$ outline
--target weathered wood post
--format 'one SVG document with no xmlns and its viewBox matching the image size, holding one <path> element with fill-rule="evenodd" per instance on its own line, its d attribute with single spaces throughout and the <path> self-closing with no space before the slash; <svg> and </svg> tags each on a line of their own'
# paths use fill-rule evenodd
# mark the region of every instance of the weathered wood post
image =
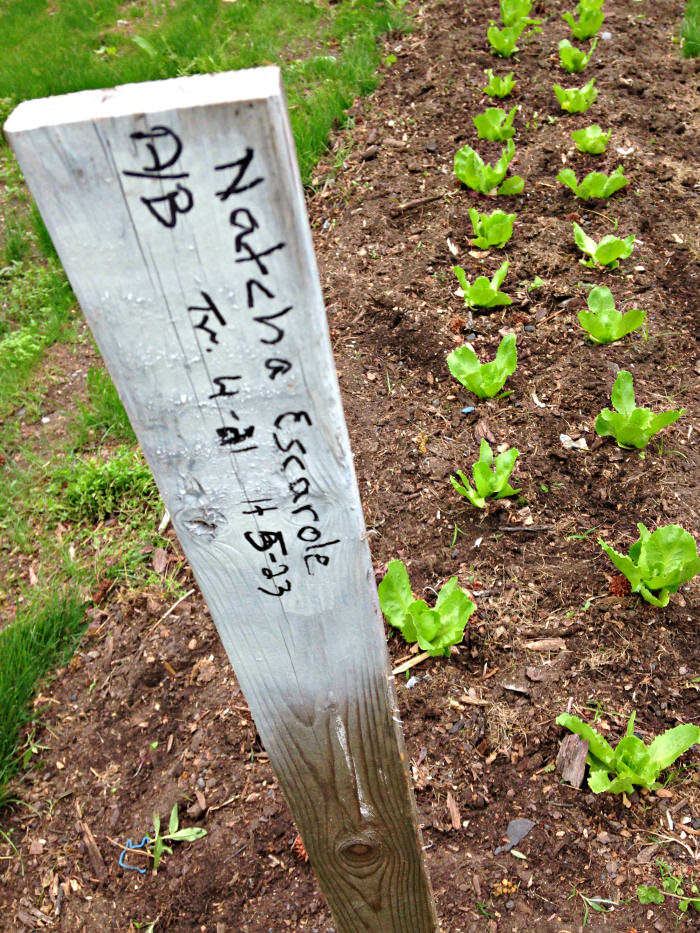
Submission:
<svg viewBox="0 0 700 933">
<path fill-rule="evenodd" d="M 370 559 L 297 165 L 277 68 L 191 77 L 24 102 L 9 118 L 4 128 L 121 396 L 236 673 L 340 933 L 436 933 L 437 923 L 425 867 Z"/>
</svg>

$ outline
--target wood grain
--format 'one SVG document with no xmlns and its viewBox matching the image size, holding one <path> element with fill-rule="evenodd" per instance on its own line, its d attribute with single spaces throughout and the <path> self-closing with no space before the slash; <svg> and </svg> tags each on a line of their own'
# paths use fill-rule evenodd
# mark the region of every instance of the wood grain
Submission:
<svg viewBox="0 0 700 933">
<path fill-rule="evenodd" d="M 25 102 L 11 116 L 4 127 L 132 422 L 183 547 L 205 597 L 341 933 L 433 933 L 437 929 L 386 652 L 384 634 L 294 150 L 277 68 L 195 77 Z"/>
</svg>

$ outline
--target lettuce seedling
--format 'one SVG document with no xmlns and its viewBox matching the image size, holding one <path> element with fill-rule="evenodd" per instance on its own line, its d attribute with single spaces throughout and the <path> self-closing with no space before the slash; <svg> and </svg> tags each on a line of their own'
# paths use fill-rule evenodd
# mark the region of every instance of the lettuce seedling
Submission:
<svg viewBox="0 0 700 933">
<path fill-rule="evenodd" d="M 591 78 L 581 89 L 573 88 L 564 89 L 556 83 L 553 87 L 561 108 L 563 110 L 570 113 L 578 113 L 585 112 L 597 97 L 598 92 L 594 85 L 595 79 Z"/>
<path fill-rule="evenodd" d="M 579 260 L 582 264 L 589 268 L 593 268 L 597 265 L 606 267 L 613 270 L 618 267 L 620 259 L 627 259 L 631 254 L 634 247 L 635 235 L 633 234 L 623 239 L 610 235 L 606 235 L 596 244 L 594 240 L 585 233 L 577 223 L 573 221 L 575 243 L 582 251 L 591 257 L 587 260 Z"/>
<path fill-rule="evenodd" d="M 620 447 L 641 449 L 647 445 L 652 436 L 667 426 L 677 421 L 686 412 L 682 410 L 671 410 L 654 415 L 649 408 L 636 408 L 632 374 L 628 371 L 620 370 L 611 391 L 611 400 L 615 411 L 606 408 L 596 417 L 595 430 L 600 437 L 613 436 Z"/>
<path fill-rule="evenodd" d="M 633 733 L 636 714 L 633 712 L 628 722 L 625 737 L 620 740 L 615 749 L 589 724 L 578 717 L 567 713 L 560 714 L 554 721 L 588 742 L 588 753 L 585 761 L 589 767 L 588 785 L 593 793 L 632 793 L 635 786 L 653 790 L 659 788 L 658 777 L 692 746 L 700 742 L 700 727 L 690 724 L 682 724 L 667 730 L 647 745 Z"/>
<path fill-rule="evenodd" d="M 558 44 L 559 55 L 562 66 L 568 73 L 578 73 L 583 71 L 589 62 L 597 43 L 597 36 L 593 40 L 588 54 L 572 45 L 570 41 L 566 39 L 561 40 Z"/>
<path fill-rule="evenodd" d="M 520 194 L 524 187 L 524 180 L 519 176 L 512 176 L 504 180 L 507 169 L 515 154 L 515 146 L 512 139 L 509 139 L 498 160 L 494 166 L 484 162 L 480 156 L 468 145 L 463 147 L 454 156 L 454 172 L 458 179 L 470 188 L 484 194 L 488 194 L 494 192 L 498 194 Z"/>
<path fill-rule="evenodd" d="M 500 7 L 501 19 L 504 26 L 512 26 L 523 20 L 527 20 L 528 24 L 539 24 L 540 20 L 529 19 L 528 17 L 533 4 L 533 0 L 500 0 Z"/>
<path fill-rule="evenodd" d="M 477 307 L 487 308 L 510 305 L 512 301 L 507 295 L 499 290 L 506 276 L 510 263 L 506 260 L 501 265 L 490 281 L 486 276 L 478 276 L 471 285 L 468 281 L 464 270 L 458 266 L 454 266 L 453 270 L 461 287 L 467 307 L 471 309 Z"/>
<path fill-rule="evenodd" d="M 516 83 L 512 72 L 502 78 L 493 74 L 493 69 L 488 69 L 486 73 L 489 80 L 488 86 L 482 89 L 484 93 L 491 97 L 504 98 L 508 96 L 514 88 Z"/>
<path fill-rule="evenodd" d="M 556 177 L 563 184 L 571 189 L 578 198 L 585 200 L 593 198 L 606 199 L 629 183 L 623 173 L 623 168 L 620 164 L 617 169 L 609 176 L 602 172 L 592 172 L 586 175 L 579 184 L 574 171 L 568 168 L 562 169 Z"/>
<path fill-rule="evenodd" d="M 450 647 L 462 641 L 466 624 L 476 607 L 465 591 L 457 586 L 457 577 L 452 577 L 440 590 L 434 608 L 430 608 L 424 600 L 414 599 L 407 571 L 402 561 L 395 560 L 389 563 L 387 572 L 378 588 L 380 606 L 389 624 L 399 629 L 407 643 L 418 642 L 419 647 L 431 656 L 450 656 Z"/>
<path fill-rule="evenodd" d="M 508 377 L 515 372 L 517 365 L 516 337 L 511 333 L 502 338 L 494 360 L 488 363 L 482 364 L 471 346 L 465 344 L 448 355 L 447 362 L 450 372 L 461 384 L 480 398 L 493 397 L 502 389 Z"/>
<path fill-rule="evenodd" d="M 501 108 L 492 107 L 472 118 L 478 133 L 478 138 L 500 142 L 512 138 L 516 132 L 513 126 L 514 115 L 519 108 L 516 104 L 508 114 Z"/>
<path fill-rule="evenodd" d="M 632 592 L 637 592 L 648 602 L 657 607 L 665 607 L 669 601 L 669 595 L 677 592 L 681 584 L 689 581 L 700 572 L 700 561 L 695 540 L 692 535 L 679 526 L 673 524 L 661 527 L 650 533 L 643 523 L 638 523 L 639 539 L 630 548 L 627 556 L 619 553 L 599 538 L 598 542 L 616 567 L 629 581 Z"/>
<path fill-rule="evenodd" d="M 580 324 L 593 342 L 605 344 L 618 340 L 640 327 L 646 319 L 646 311 L 638 309 L 631 309 L 624 314 L 616 309 L 614 299 L 610 290 L 603 286 L 597 286 L 590 291 L 587 301 L 589 311 L 580 311 L 578 317 Z"/>
<path fill-rule="evenodd" d="M 512 235 L 513 231 L 513 223 L 516 218 L 517 214 L 508 214 L 501 210 L 497 210 L 489 214 L 482 214 L 474 208 L 470 208 L 468 213 L 471 221 L 475 236 L 470 243 L 480 249 L 487 249 L 491 247 L 502 248 Z"/>
<path fill-rule="evenodd" d="M 578 21 L 574 19 L 573 15 L 569 12 L 562 13 L 562 17 L 570 26 L 573 36 L 578 40 L 583 40 L 591 38 L 596 35 L 602 24 L 605 18 L 602 9 L 582 9 L 579 3 L 578 11 L 579 15 Z"/>
<path fill-rule="evenodd" d="M 501 28 L 497 27 L 492 21 L 487 30 L 487 37 L 493 51 L 501 57 L 507 59 L 520 49 L 515 45 L 526 28 L 534 21 L 528 20 L 518 20 L 512 25 Z"/>
<path fill-rule="evenodd" d="M 600 154 L 604 152 L 612 132 L 610 129 L 607 133 L 602 131 L 601 127 L 596 124 L 571 133 L 571 137 L 580 151 L 592 154 Z"/>
<path fill-rule="evenodd" d="M 516 449 L 512 448 L 500 454 L 494 459 L 492 450 L 487 440 L 483 438 L 481 442 L 478 462 L 474 463 L 472 470 L 475 487 L 474 489 L 462 471 L 457 471 L 458 480 L 451 476 L 450 480 L 455 490 L 462 496 L 466 498 L 477 508 L 484 508 L 487 498 L 500 499 L 512 495 L 516 495 L 521 491 L 512 488 L 508 481 L 520 452 Z"/>
</svg>

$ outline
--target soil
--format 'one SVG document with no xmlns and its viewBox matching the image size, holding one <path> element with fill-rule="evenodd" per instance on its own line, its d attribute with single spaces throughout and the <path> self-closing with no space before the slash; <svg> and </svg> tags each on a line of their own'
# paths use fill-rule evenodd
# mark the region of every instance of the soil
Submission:
<svg viewBox="0 0 700 933">
<path fill-rule="evenodd" d="M 700 62 L 680 60 L 675 37 L 683 2 L 609 2 L 597 49 L 584 76 L 566 76 L 557 63 L 556 42 L 567 35 L 560 2 L 538 3 L 543 31 L 523 41 L 517 59 L 500 63 L 487 51 L 485 33 L 497 3 L 429 0 L 416 9 L 417 30 L 387 43 L 388 66 L 382 87 L 351 110 L 352 127 L 338 131 L 308 202 L 367 524 L 378 571 L 391 559 L 404 559 L 416 594 L 429 596 L 454 573 L 479 604 L 464 641 L 448 659 L 430 659 L 395 678 L 426 849 L 443 933 L 567 933 L 580 930 L 640 933 L 691 928 L 698 913 L 680 913 L 677 900 L 642 906 L 635 895 L 639 883 L 660 885 L 659 858 L 690 887 L 700 854 L 700 748 L 685 754 L 682 769 L 657 792 L 605 797 L 562 781 L 555 764 L 564 735 L 554 718 L 565 709 L 586 717 L 616 742 L 633 710 L 643 738 L 698 718 L 700 581 L 683 586 L 662 611 L 620 591 L 597 536 L 626 551 L 641 520 L 651 528 L 674 522 L 700 538 L 698 479 L 700 225 Z M 18 802 L 0 812 L 0 925 L 3 930 L 128 931 L 154 920 L 156 933 L 265 933 L 286 930 L 332 933 L 332 919 L 298 843 L 295 828 L 208 614 L 173 541 L 169 553 L 154 553 L 154 566 L 187 588 L 187 596 L 174 604 L 158 590 L 139 594 L 112 591 L 92 608 L 89 632 L 74 658 L 37 699 L 36 766 L 12 791 Z M 454 152 L 467 142 L 493 162 L 499 146 L 477 140 L 470 117 L 493 103 L 482 94 L 487 67 L 515 73 L 517 172 L 526 178 L 525 194 L 494 201 L 461 188 L 451 171 Z M 596 437 L 593 425 L 620 367 L 633 371 L 638 405 L 685 408 L 685 415 L 638 454 Z M 485 360 L 506 331 L 517 334 L 519 362 L 503 399 L 478 401 L 449 377 L 446 354 L 468 339 Z M 522 451 L 514 474 L 521 496 L 476 510 L 454 493 L 448 477 L 475 462 L 481 438 Z M 576 317 L 585 304 L 581 282 L 611 286 L 619 307 L 648 309 L 648 331 L 602 348 L 586 343 Z M 177 801 L 182 825 L 206 827 L 206 838 L 174 847 L 154 875 L 118 866 L 123 845 L 148 835 L 154 810 L 165 820 Z M 459 262 L 470 277 L 495 270 L 506 256 L 511 264 L 504 287 L 513 305 L 469 317 L 450 268 Z M 573 218 L 598 240 L 605 233 L 637 234 L 634 253 L 614 272 L 584 269 L 572 237 Z M 631 184 L 608 202 L 581 202 L 554 179 L 564 163 L 578 174 L 623 165 Z M 483 254 L 471 247 L 468 207 L 517 211 L 515 234 L 504 250 Z M 551 85 L 579 86 L 593 76 L 601 94 L 586 114 L 560 112 Z M 569 133 L 593 122 L 613 131 L 607 154 L 593 158 L 575 151 Z M 511 852 L 506 850 L 508 823 L 522 817 L 535 824 Z M 394 663 L 411 656 L 400 636 L 388 636 Z M 562 435 L 587 440 L 587 450 L 565 448 Z M 126 863 L 145 867 L 147 860 L 134 852 Z M 537 275 L 545 285 L 527 291 Z"/>
</svg>

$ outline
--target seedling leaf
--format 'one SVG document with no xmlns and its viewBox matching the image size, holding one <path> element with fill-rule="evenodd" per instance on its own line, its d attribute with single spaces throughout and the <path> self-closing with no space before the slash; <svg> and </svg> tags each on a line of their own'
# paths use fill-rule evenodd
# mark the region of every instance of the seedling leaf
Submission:
<svg viewBox="0 0 700 933">
<path fill-rule="evenodd" d="M 516 83 L 512 72 L 503 77 L 495 76 L 492 69 L 488 69 L 486 73 L 489 80 L 488 86 L 482 89 L 484 93 L 492 97 L 503 98 L 507 97 L 513 90 Z"/>
<path fill-rule="evenodd" d="M 592 172 L 585 176 L 579 185 L 574 172 L 570 169 L 564 169 L 559 172 L 557 179 L 571 189 L 580 199 L 587 200 L 592 198 L 607 199 L 618 190 L 627 185 L 628 181 L 623 174 L 623 169 L 621 165 L 610 175 L 600 172 Z"/>
<path fill-rule="evenodd" d="M 462 496 L 466 498 L 477 508 L 485 508 L 485 500 L 490 497 L 498 499 L 517 494 L 520 490 L 513 489 L 508 482 L 519 453 L 518 449 L 512 448 L 498 455 L 494 461 L 492 449 L 485 438 L 481 440 L 479 459 L 473 465 L 472 472 L 476 490 L 472 487 L 462 471 L 458 471 L 458 480 L 451 476 L 450 479 L 453 487 Z"/>
<path fill-rule="evenodd" d="M 597 286 L 592 289 L 587 300 L 589 311 L 579 311 L 578 318 L 581 326 L 594 342 L 605 344 L 618 340 L 640 327 L 646 319 L 646 311 L 638 309 L 631 309 L 623 314 L 615 308 L 613 296 L 609 289 L 603 286 Z"/>
<path fill-rule="evenodd" d="M 579 21 L 575 20 L 573 16 L 569 11 L 562 14 L 562 18 L 568 23 L 575 38 L 579 40 L 584 40 L 593 37 L 598 31 L 604 20 L 604 14 L 601 9 L 592 9 L 594 8 L 582 9 L 579 4 Z"/>
<path fill-rule="evenodd" d="M 390 561 L 387 573 L 379 585 L 378 591 L 381 608 L 389 624 L 399 629 L 408 643 L 418 642 L 420 648 L 432 656 L 449 656 L 451 645 L 458 644 L 463 638 L 466 623 L 476 607 L 465 591 L 457 586 L 457 577 L 453 577 L 441 588 L 434 608 L 430 609 L 425 601 L 413 599 L 406 569 L 402 561 Z M 406 590 L 410 595 L 410 602 L 407 598 Z"/>
<path fill-rule="evenodd" d="M 557 84 L 552 85 L 562 110 L 571 113 L 576 113 L 585 112 L 597 97 L 598 92 L 594 85 L 596 79 L 592 78 L 582 88 L 570 88 L 566 89 Z"/>
<path fill-rule="evenodd" d="M 510 263 L 506 260 L 501 265 L 490 281 L 486 276 L 478 276 L 471 285 L 468 281 L 464 270 L 458 266 L 452 267 L 464 294 L 465 303 L 469 308 L 480 307 L 486 308 L 509 305 L 512 303 L 510 298 L 498 289 L 506 276 Z"/>
<path fill-rule="evenodd" d="M 513 231 L 513 223 L 516 218 L 516 214 L 508 214 L 501 210 L 497 210 L 489 214 L 481 214 L 474 208 L 469 208 L 469 215 L 475 236 L 471 243 L 480 249 L 487 249 L 491 247 L 502 248 L 512 235 Z"/>
<path fill-rule="evenodd" d="M 512 333 L 502 337 L 494 361 L 482 364 L 471 346 L 465 345 L 450 353 L 447 359 L 448 368 L 453 376 L 464 386 L 480 398 L 494 397 L 503 387 L 507 378 L 515 372 L 517 365 L 516 337 Z"/>
<path fill-rule="evenodd" d="M 598 543 L 615 565 L 629 580 L 632 592 L 639 592 L 647 602 L 659 607 L 665 607 L 669 601 L 669 595 L 676 592 L 682 583 L 689 581 L 700 572 L 700 559 L 694 537 L 678 525 L 663 526 L 650 533 L 642 523 L 638 523 L 640 538 L 631 547 L 627 556 L 619 553 L 599 538 Z"/>
<path fill-rule="evenodd" d="M 558 44 L 559 57 L 563 68 L 569 73 L 578 73 L 583 71 L 589 62 L 598 42 L 597 37 L 595 37 L 587 54 L 581 50 L 572 45 L 570 41 L 566 39 L 561 40 Z"/>
<path fill-rule="evenodd" d="M 633 734 L 635 715 L 634 711 L 629 720 L 625 736 L 620 740 L 614 750 L 609 744 L 592 726 L 575 716 L 565 713 L 557 717 L 556 722 L 589 742 L 589 749 L 586 762 L 589 766 L 589 787 L 595 793 L 631 793 L 635 786 L 651 789 L 658 787 L 657 780 L 662 771 L 669 767 L 694 744 L 700 742 L 700 727 L 688 724 L 672 728 L 646 746 L 640 738 Z M 650 898 L 649 902 L 659 902 Z"/>
<path fill-rule="evenodd" d="M 580 151 L 592 154 L 600 154 L 604 152 L 612 132 L 611 129 L 605 134 L 599 125 L 595 124 L 585 128 L 571 133 L 571 137 Z"/>
<path fill-rule="evenodd" d="M 649 408 L 636 408 L 632 374 L 625 370 L 620 370 L 613 386 L 611 394 L 611 401 L 615 410 L 605 409 L 596 418 L 595 429 L 600 437 L 613 436 L 619 446 L 640 449 L 646 446 L 653 435 L 678 419 L 685 413 L 683 409 L 664 412 L 654 415 Z"/>
<path fill-rule="evenodd" d="M 635 239 L 634 233 L 623 239 L 610 235 L 604 236 L 597 245 L 582 229 L 577 223 L 573 222 L 574 239 L 581 251 L 589 255 L 591 259 L 579 261 L 586 266 L 593 269 L 596 265 L 606 266 L 613 270 L 618 267 L 620 259 L 628 258 L 633 251 Z"/>
<path fill-rule="evenodd" d="M 488 108 L 482 113 L 477 115 L 472 118 L 478 133 L 478 138 L 493 141 L 501 142 L 513 137 L 515 133 L 513 122 L 515 114 L 519 108 L 517 104 L 507 113 L 502 108 L 492 107 Z"/>
<path fill-rule="evenodd" d="M 500 4 L 501 20 L 505 26 L 512 26 L 522 20 L 526 20 L 533 5 L 533 0 L 500 0 Z M 536 24 L 540 22 L 539 20 L 528 20 L 529 23 Z"/>
<path fill-rule="evenodd" d="M 512 139 L 508 139 L 498 160 L 493 166 L 487 163 L 468 145 L 463 147 L 454 156 L 454 172 L 458 179 L 470 188 L 485 194 L 492 193 L 504 179 L 507 169 L 515 154 L 515 146 Z"/>
</svg>

